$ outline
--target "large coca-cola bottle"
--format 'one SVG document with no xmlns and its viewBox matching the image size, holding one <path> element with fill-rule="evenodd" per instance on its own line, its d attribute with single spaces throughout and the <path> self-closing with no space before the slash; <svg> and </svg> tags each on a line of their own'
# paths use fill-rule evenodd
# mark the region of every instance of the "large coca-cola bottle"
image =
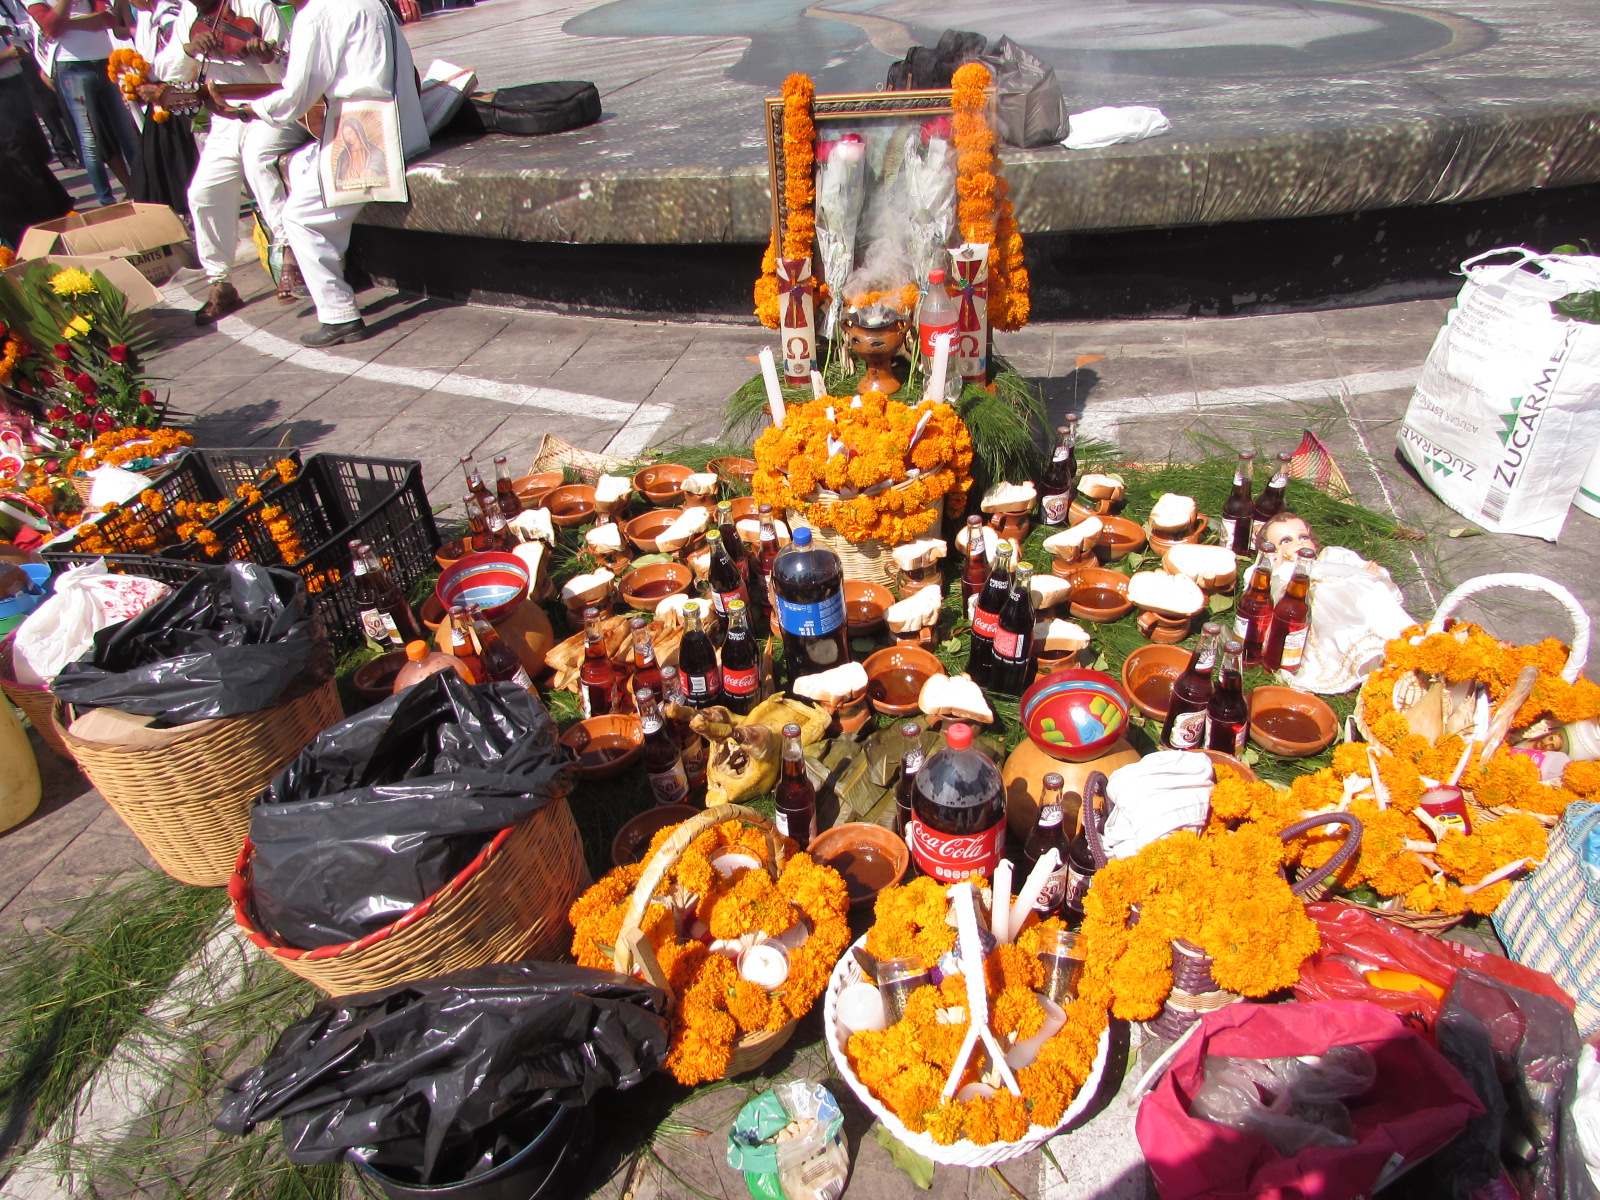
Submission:
<svg viewBox="0 0 1600 1200">
<path fill-rule="evenodd" d="M 772 594 L 782 632 L 784 663 L 790 685 L 798 676 L 825 671 L 846 663 L 849 659 L 843 591 L 843 574 L 841 560 L 831 549 L 813 544 L 812 531 L 804 526 L 793 529 L 791 546 L 777 555 L 772 572 Z"/>
<path fill-rule="evenodd" d="M 917 773 L 913 798 L 913 819 L 908 837 L 917 866 L 926 874 L 945 881 L 955 882 L 975 873 L 991 875 L 1003 852 L 1006 832 L 1005 798 L 1002 777 L 994 762 L 973 744 L 973 727 L 961 722 L 948 727 L 945 747 L 929 757 Z"/>
</svg>

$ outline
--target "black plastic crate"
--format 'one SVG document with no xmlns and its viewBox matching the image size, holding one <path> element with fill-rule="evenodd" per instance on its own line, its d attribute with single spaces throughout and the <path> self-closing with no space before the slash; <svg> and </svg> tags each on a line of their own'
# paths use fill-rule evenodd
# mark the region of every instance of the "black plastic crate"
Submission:
<svg viewBox="0 0 1600 1200">
<path fill-rule="evenodd" d="M 186 542 L 165 552 L 165 556 L 201 562 L 249 561 L 266 566 L 285 566 L 282 550 L 268 526 L 274 521 L 286 517 L 300 539 L 302 548 L 318 546 L 332 536 L 337 527 L 330 519 L 312 468 L 305 468 L 293 481 L 263 490 L 263 499 L 247 505 L 238 505 L 208 523 L 208 529 L 217 535 L 216 552 L 210 555 L 197 542 Z"/>
<path fill-rule="evenodd" d="M 57 572 L 103 560 L 111 573 L 141 576 L 163 581 L 177 588 L 204 568 L 203 564 L 146 555 L 125 555 L 117 554 L 101 555 L 84 552 L 58 552 L 52 557 L 47 557 L 47 561 Z"/>
<path fill-rule="evenodd" d="M 278 461 L 286 458 L 294 462 L 297 468 L 302 464 L 301 453 L 297 448 L 273 447 L 269 448 L 196 448 L 189 451 L 190 455 L 201 459 L 210 473 L 218 489 L 219 496 L 234 497 L 239 486 L 243 484 L 261 484 L 263 474 L 270 472 Z"/>
</svg>

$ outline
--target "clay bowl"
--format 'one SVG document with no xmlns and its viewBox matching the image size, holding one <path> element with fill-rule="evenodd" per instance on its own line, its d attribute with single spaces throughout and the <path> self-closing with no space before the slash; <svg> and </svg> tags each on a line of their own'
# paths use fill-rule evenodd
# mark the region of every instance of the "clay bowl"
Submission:
<svg viewBox="0 0 1600 1200">
<path fill-rule="evenodd" d="M 1145 529 L 1135 522 L 1126 518 L 1108 515 L 1101 518 L 1104 527 L 1096 551 L 1096 556 L 1104 562 L 1118 561 L 1145 547 L 1148 540 Z"/>
<path fill-rule="evenodd" d="M 1134 607 L 1127 597 L 1129 577 L 1102 567 L 1080 568 L 1072 580 L 1072 590 L 1069 597 L 1069 611 L 1072 618 L 1100 623 L 1108 623 L 1126 616 Z"/>
<path fill-rule="evenodd" d="M 433 635 L 433 645 L 442 649 L 449 641 L 449 635 L 446 631 L 441 638 L 440 633 L 448 613 L 435 594 L 429 594 L 418 607 L 418 617 Z"/>
<path fill-rule="evenodd" d="M 1121 674 L 1122 686 L 1137 708 L 1147 717 L 1164 721 L 1167 715 L 1172 685 L 1188 666 L 1192 658 L 1191 652 L 1172 645 L 1150 644 L 1139 648 L 1129 655 L 1124 663 Z"/>
<path fill-rule="evenodd" d="M 605 780 L 616 776 L 629 768 L 642 757 L 643 735 L 638 717 L 631 714 L 609 714 L 581 720 L 563 733 L 560 740 L 578 756 L 578 777 L 583 780 Z"/>
<path fill-rule="evenodd" d="M 389 651 L 363 664 L 353 674 L 351 683 L 367 703 L 377 703 L 391 696 L 397 676 L 407 661 L 405 651 Z"/>
<path fill-rule="evenodd" d="M 1263 685 L 1252 690 L 1248 697 L 1250 716 L 1249 737 L 1257 746 L 1281 757 L 1305 757 L 1319 752 L 1333 741 L 1338 731 L 1338 719 L 1330 706 L 1317 695 L 1280 685 Z"/>
<path fill-rule="evenodd" d="M 1175 545 L 1187 543 L 1196 544 L 1202 540 L 1209 523 L 1207 516 L 1198 513 L 1194 526 L 1190 532 L 1182 536 L 1174 536 L 1158 533 L 1152 529 L 1146 528 L 1149 547 L 1162 556 Z"/>
<path fill-rule="evenodd" d="M 1103 672 L 1085 669 L 1070 669 L 1056 672 L 1032 684 L 1023 694 L 1018 715 L 1032 742 L 1049 755 L 1067 761 L 1083 761 L 1097 757 L 1120 738 L 1126 730 L 1129 701 L 1115 680 Z"/>
<path fill-rule="evenodd" d="M 643 553 L 659 553 L 656 539 L 682 514 L 683 509 L 657 509 L 647 512 L 624 523 L 622 527 L 624 536 Z"/>
<path fill-rule="evenodd" d="M 751 486 L 757 465 L 754 460 L 738 457 L 719 457 L 708 462 L 707 468 L 715 473 L 726 482 L 731 483 L 737 482 L 747 487 Z"/>
<path fill-rule="evenodd" d="M 543 506 L 550 511 L 552 523 L 559 527 L 573 527 L 592 522 L 595 516 L 595 490 L 592 486 L 580 484 L 570 484 L 556 487 L 545 496 Z"/>
<path fill-rule="evenodd" d="M 918 696 L 923 685 L 930 678 L 946 673 L 941 661 L 930 652 L 910 644 L 898 644 L 876 652 L 865 660 L 864 667 L 868 676 L 867 695 L 874 709 L 880 714 L 888 716 L 909 716 L 919 713 Z"/>
<path fill-rule="evenodd" d="M 513 489 L 525 509 L 537 508 L 541 506 L 550 492 L 564 483 L 564 474 L 560 471 L 544 471 L 520 477 L 513 480 Z"/>
<path fill-rule="evenodd" d="M 685 821 L 703 810 L 684 804 L 657 805 L 630 819 L 619 829 L 612 842 L 611 855 L 614 866 L 624 866 L 641 861 L 651 841 L 660 830 Z"/>
<path fill-rule="evenodd" d="M 1216 778 L 1216 766 L 1219 764 L 1230 768 L 1238 774 L 1247 782 L 1257 782 L 1257 777 L 1251 768 L 1238 759 L 1223 752 L 1206 749 L 1196 751 L 1205 754 L 1213 761 L 1213 777 Z"/>
<path fill-rule="evenodd" d="M 664 463 L 642 469 L 633 476 L 634 488 L 646 497 L 648 502 L 657 507 L 679 505 L 684 501 L 683 483 L 693 472 L 687 467 L 678 464 Z"/>
<path fill-rule="evenodd" d="M 1095 500 L 1087 499 L 1075 499 L 1069 507 L 1068 526 L 1075 525 L 1092 516 L 1104 516 L 1110 513 L 1112 509 L 1123 504 L 1123 497 Z"/>
<path fill-rule="evenodd" d="M 688 592 L 693 582 L 693 572 L 687 567 L 676 562 L 649 564 L 631 571 L 620 579 L 621 598 L 632 608 L 645 612 L 655 612 L 660 603 L 669 596 Z"/>
<path fill-rule="evenodd" d="M 741 520 L 755 519 L 758 515 L 758 505 L 756 500 L 750 496 L 736 497 L 729 502 L 731 517 L 735 524 Z"/>
<path fill-rule="evenodd" d="M 883 628 L 888 608 L 894 604 L 894 598 L 887 588 L 871 582 L 846 579 L 843 585 L 843 593 L 848 634 L 852 637 L 867 635 Z"/>
<path fill-rule="evenodd" d="M 447 569 L 461 558 L 472 552 L 467 538 L 458 538 L 443 544 L 434 556 L 441 571 Z"/>
<path fill-rule="evenodd" d="M 494 625 L 508 618 L 527 597 L 530 581 L 528 564 L 516 555 L 498 552 L 485 552 L 465 555 L 440 574 L 435 586 L 435 597 L 446 610 L 455 605 L 480 605 L 486 619 Z"/>
<path fill-rule="evenodd" d="M 835 826 L 821 833 L 808 844 L 807 853 L 816 861 L 834 868 L 846 881 L 850 909 L 864 908 L 872 904 L 880 892 L 899 883 L 909 866 L 910 855 L 905 840 L 875 823 L 850 822 Z"/>
</svg>

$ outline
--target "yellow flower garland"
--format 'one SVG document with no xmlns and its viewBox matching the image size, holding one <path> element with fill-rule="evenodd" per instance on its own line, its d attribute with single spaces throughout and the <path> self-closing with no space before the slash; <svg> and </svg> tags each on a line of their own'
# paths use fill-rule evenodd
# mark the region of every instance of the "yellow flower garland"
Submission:
<svg viewBox="0 0 1600 1200">
<path fill-rule="evenodd" d="M 812 110 L 815 88 L 808 76 L 796 73 L 786 78 L 782 90 L 784 101 L 783 150 L 785 169 L 784 197 L 787 211 L 782 243 L 782 258 L 804 258 L 812 256 L 815 231 L 814 205 L 815 199 L 815 128 Z M 776 272 L 778 253 L 778 231 L 774 230 L 763 258 L 762 273 L 756 284 L 754 294 L 756 315 L 767 328 L 778 328 L 780 323 L 778 282 Z M 822 298 L 819 286 L 819 304 Z"/>
<path fill-rule="evenodd" d="M 953 134 L 957 157 L 958 225 L 964 242 L 989 245 L 988 315 L 992 328 L 1012 332 L 1025 326 L 1031 311 L 1030 282 L 1023 258 L 1024 247 L 995 148 L 997 140 L 987 118 L 990 72 L 981 63 L 970 63 L 958 69 L 952 79 Z"/>
</svg>

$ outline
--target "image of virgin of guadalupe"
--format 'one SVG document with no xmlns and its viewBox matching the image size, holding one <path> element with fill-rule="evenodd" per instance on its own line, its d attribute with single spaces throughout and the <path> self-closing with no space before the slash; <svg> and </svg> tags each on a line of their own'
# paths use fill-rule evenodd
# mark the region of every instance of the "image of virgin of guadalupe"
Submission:
<svg viewBox="0 0 1600 1200">
<path fill-rule="evenodd" d="M 336 186 L 342 190 L 357 190 L 383 185 L 388 181 L 387 158 L 379 137 L 374 130 L 369 130 L 367 123 L 375 118 L 369 113 L 356 112 L 344 115 L 338 126 L 333 161 L 333 175 Z"/>
</svg>

